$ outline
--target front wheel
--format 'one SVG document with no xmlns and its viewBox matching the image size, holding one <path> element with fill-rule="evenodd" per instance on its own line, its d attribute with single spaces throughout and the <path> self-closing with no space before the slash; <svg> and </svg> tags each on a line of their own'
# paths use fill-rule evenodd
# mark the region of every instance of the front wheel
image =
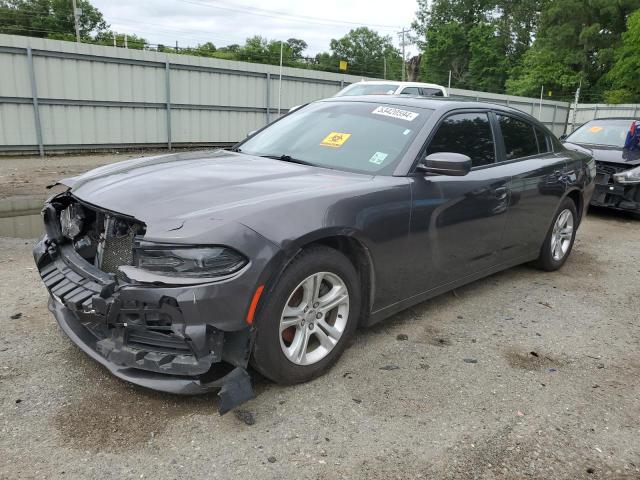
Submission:
<svg viewBox="0 0 640 480">
<path fill-rule="evenodd" d="M 548 233 L 535 265 L 544 270 L 553 271 L 561 268 L 567 259 L 572 249 L 577 229 L 577 213 L 575 204 L 571 198 L 565 198 L 562 202 L 554 218 L 552 226 Z"/>
<path fill-rule="evenodd" d="M 301 252 L 286 269 L 261 310 L 256 322 L 256 336 L 252 357 L 252 364 L 258 371 L 275 382 L 289 384 L 305 382 L 322 374 L 338 359 L 356 328 L 361 309 L 361 297 L 358 273 L 348 258 L 339 251 L 323 246 L 315 246 Z"/>
</svg>

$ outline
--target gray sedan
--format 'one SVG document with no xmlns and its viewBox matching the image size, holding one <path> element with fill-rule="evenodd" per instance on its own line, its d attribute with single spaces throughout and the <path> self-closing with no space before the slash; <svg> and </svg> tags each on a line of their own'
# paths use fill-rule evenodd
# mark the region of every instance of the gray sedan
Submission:
<svg viewBox="0 0 640 480">
<path fill-rule="evenodd" d="M 51 295 L 49 306 L 61 327 L 78 346 L 118 377 L 149 388 L 176 393 L 193 394 L 219 389 L 221 413 L 252 397 L 248 365 L 276 382 L 290 384 L 314 379 L 336 362 L 359 326 L 370 325 L 418 303 L 472 281 L 525 262 L 535 262 L 541 269 L 556 270 L 566 262 L 594 187 L 595 164 L 587 154 L 569 151 L 539 122 L 521 112 L 497 105 L 394 96 L 338 97 L 309 104 L 258 131 L 228 151 L 185 153 L 132 160 L 104 167 L 60 182 L 69 188 L 46 203 L 43 213 L 47 233 L 33 249 L 37 267 Z"/>
</svg>

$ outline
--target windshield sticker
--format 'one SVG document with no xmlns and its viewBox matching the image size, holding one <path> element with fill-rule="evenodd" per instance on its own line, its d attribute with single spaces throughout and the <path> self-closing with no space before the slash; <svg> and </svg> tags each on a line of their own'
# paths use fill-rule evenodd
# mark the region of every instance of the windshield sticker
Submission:
<svg viewBox="0 0 640 480">
<path fill-rule="evenodd" d="M 375 152 L 369 160 L 370 163 L 373 163 L 377 165 L 381 165 L 384 161 L 387 158 L 388 154 L 381 152 Z"/>
<path fill-rule="evenodd" d="M 593 133 L 597 133 L 603 130 L 603 127 L 598 126 L 594 126 L 590 128 L 589 131 Z"/>
<path fill-rule="evenodd" d="M 332 132 L 324 138 L 320 144 L 322 146 L 330 147 L 335 148 L 339 148 L 348 140 L 351 135 L 350 133 Z"/>
<path fill-rule="evenodd" d="M 391 107 L 379 106 L 371 112 L 374 114 L 388 116 L 393 118 L 400 119 L 408 121 L 412 121 L 420 115 L 418 113 Z"/>
<path fill-rule="evenodd" d="M 406 129 L 403 131 L 403 135 L 405 135 L 405 136 L 409 134 L 410 132 L 411 134 L 411 129 Z"/>
</svg>

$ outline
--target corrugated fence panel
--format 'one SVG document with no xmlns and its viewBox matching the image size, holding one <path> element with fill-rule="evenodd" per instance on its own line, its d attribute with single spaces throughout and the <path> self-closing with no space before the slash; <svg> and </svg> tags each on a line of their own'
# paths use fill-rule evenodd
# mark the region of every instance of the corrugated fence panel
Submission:
<svg viewBox="0 0 640 480">
<path fill-rule="evenodd" d="M 278 66 L 110 47 L 0 34 L 0 152 L 22 151 L 49 152 L 98 148 L 121 148 L 129 146 L 211 145 L 231 144 L 244 138 L 247 133 L 275 120 L 279 103 L 284 115 L 289 108 L 333 95 L 344 85 L 363 80 L 357 76 L 285 67 L 280 71 Z M 537 117 L 558 136 L 570 127 L 573 119 L 569 103 L 456 89 L 450 89 L 453 97 L 507 105 Z M 637 105 L 601 105 L 579 104 L 576 113 L 576 125 L 596 117 L 613 116 L 630 117 L 639 113 Z M 31 71 L 28 54 L 30 48 L 32 53 L 34 79 L 37 92 L 37 106 L 32 96 Z"/>
<path fill-rule="evenodd" d="M 17 54 L 11 53 L 5 53 L 0 51 L 0 96 L 27 97 L 31 97 L 31 90 L 27 59 L 24 53 Z"/>
<path fill-rule="evenodd" d="M 177 143 L 193 143 L 198 144 L 204 141 L 218 143 L 229 143 L 229 139 L 241 140 L 251 131 L 264 126 L 264 114 L 252 112 L 219 111 L 203 110 L 191 110 L 181 109 L 172 111 L 172 140 Z"/>
<path fill-rule="evenodd" d="M 20 104 L 0 103 L 0 146 L 18 147 L 27 146 L 32 146 L 37 143 L 34 122 L 34 116 L 32 104 Z M 20 151 L 20 148 L 15 149 Z"/>
<path fill-rule="evenodd" d="M 619 104 L 615 105 L 607 104 L 578 104 L 577 109 L 572 106 L 571 111 L 569 125 L 567 131 L 569 132 L 578 127 L 584 123 L 597 118 L 621 117 L 624 118 L 637 118 L 640 113 L 640 105 L 632 104 Z M 575 122 L 573 119 L 575 111 Z"/>
<path fill-rule="evenodd" d="M 43 138 L 45 145 L 59 145 L 63 146 L 76 145 L 101 145 L 134 144 L 162 144 L 166 142 L 165 110 L 150 108 L 104 107 L 76 106 L 44 105 L 39 108 L 43 127 Z"/>
</svg>

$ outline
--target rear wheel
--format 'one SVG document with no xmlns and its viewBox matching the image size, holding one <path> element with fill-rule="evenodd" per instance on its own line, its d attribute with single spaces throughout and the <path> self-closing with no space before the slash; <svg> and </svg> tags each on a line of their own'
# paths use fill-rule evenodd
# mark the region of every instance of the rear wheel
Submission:
<svg viewBox="0 0 640 480">
<path fill-rule="evenodd" d="M 559 269 L 566 261 L 572 249 L 577 228 L 577 212 L 575 204 L 571 198 L 565 198 L 562 202 L 557 212 L 540 252 L 540 254 L 535 265 L 544 270 L 551 271 Z"/>
<path fill-rule="evenodd" d="M 358 275 L 350 260 L 339 251 L 323 246 L 316 246 L 308 249 L 299 254 L 286 269 L 261 310 L 256 323 L 256 336 L 252 358 L 252 364 L 260 373 L 279 383 L 290 384 L 308 381 L 322 374 L 338 359 L 356 328 L 361 308 L 360 301 L 361 297 Z"/>
</svg>

